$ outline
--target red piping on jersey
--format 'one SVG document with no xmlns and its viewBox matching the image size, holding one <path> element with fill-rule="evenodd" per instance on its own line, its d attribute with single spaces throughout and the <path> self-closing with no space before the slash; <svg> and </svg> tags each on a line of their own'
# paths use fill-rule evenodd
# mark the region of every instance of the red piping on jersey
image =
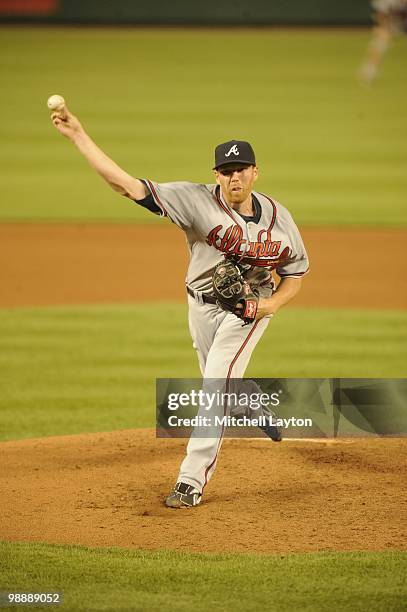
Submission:
<svg viewBox="0 0 407 612">
<path fill-rule="evenodd" d="M 168 214 L 157 193 L 155 188 L 152 183 L 152 182 L 147 179 L 146 180 L 146 181 L 151 192 L 156 202 L 161 209 L 164 215 L 164 216 L 168 216 Z"/>
<path fill-rule="evenodd" d="M 280 278 L 291 277 L 299 277 L 304 275 L 309 271 L 309 267 L 303 272 L 301 272 L 289 274 L 279 274 Z"/>
<path fill-rule="evenodd" d="M 256 321 L 253 326 L 250 332 L 236 354 L 231 363 L 227 374 L 225 392 L 228 393 L 229 387 L 230 378 L 233 367 L 250 339 L 257 326 L 259 321 Z M 225 425 L 222 425 L 221 435 L 218 444 L 214 460 L 210 464 L 205 471 L 205 480 L 204 484 L 202 488 L 202 493 L 207 483 L 207 477 L 208 473 L 215 463 L 217 459 L 219 452 L 220 444 L 223 437 L 223 432 L 225 428 Z M 225 415 L 225 407 L 224 409 L 224 417 Z"/>
<path fill-rule="evenodd" d="M 261 193 L 259 194 L 261 195 L 267 199 L 272 205 L 273 209 L 273 213 L 271 222 L 267 232 L 269 240 L 270 240 L 271 231 L 275 223 L 277 211 L 277 208 L 275 204 L 271 198 L 265 194 Z"/>
<path fill-rule="evenodd" d="M 215 194 L 214 199 L 218 204 L 224 211 L 232 219 L 235 224 L 236 222 L 236 221 L 228 208 L 224 205 L 219 196 L 220 188 L 216 187 L 215 190 Z"/>
</svg>

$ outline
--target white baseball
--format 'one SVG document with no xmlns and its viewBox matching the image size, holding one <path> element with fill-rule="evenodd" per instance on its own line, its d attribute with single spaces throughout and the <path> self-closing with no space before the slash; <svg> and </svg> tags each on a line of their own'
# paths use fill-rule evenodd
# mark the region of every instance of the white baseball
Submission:
<svg viewBox="0 0 407 612">
<path fill-rule="evenodd" d="M 58 111 L 62 110 L 65 105 L 65 101 L 63 97 L 59 95 L 53 95 L 48 98 L 47 102 L 47 106 L 50 110 L 54 111 Z"/>
</svg>

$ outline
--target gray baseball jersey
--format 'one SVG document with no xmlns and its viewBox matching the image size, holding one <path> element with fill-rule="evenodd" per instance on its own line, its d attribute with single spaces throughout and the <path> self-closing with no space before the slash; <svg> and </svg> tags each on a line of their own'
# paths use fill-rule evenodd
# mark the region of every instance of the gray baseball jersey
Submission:
<svg viewBox="0 0 407 612">
<path fill-rule="evenodd" d="M 242 379 L 254 349 L 269 324 L 271 315 L 246 326 L 234 314 L 222 311 L 216 304 L 205 302 L 204 296 L 212 291 L 211 278 L 214 266 L 220 262 L 225 254 L 236 256 L 245 268 L 245 276 L 250 283 L 257 286 L 261 296 L 270 296 L 274 288 L 274 282 L 271 271 L 275 269 L 280 277 L 300 277 L 308 271 L 308 257 L 299 232 L 290 214 L 281 204 L 258 192 L 253 192 L 254 217 L 244 217 L 229 207 L 223 197 L 219 186 L 179 182 L 160 184 L 144 179 L 144 183 L 154 199 L 154 210 L 180 227 L 186 234 L 190 255 L 190 262 L 186 280 L 189 290 L 189 327 L 198 359 L 203 379 L 203 390 L 216 379 L 219 393 L 228 387 L 232 379 Z M 209 437 L 202 438 L 194 432 L 189 441 L 186 456 L 181 466 L 177 481 L 189 484 L 201 493 L 214 472 L 223 438 L 224 426 L 216 426 L 211 429 Z M 205 414 L 205 406 L 200 406 L 200 413 Z"/>
<path fill-rule="evenodd" d="M 304 245 L 297 227 L 287 209 L 267 196 L 254 191 L 256 215 L 248 221 L 226 204 L 218 185 L 208 185 L 185 182 L 164 183 L 160 184 L 147 180 L 143 180 L 164 217 L 168 217 L 186 233 L 190 256 L 190 262 L 187 274 L 187 284 L 194 290 L 206 293 L 212 290 L 211 278 L 213 269 L 225 254 L 235 255 L 248 270 L 246 276 L 252 284 L 260 285 L 260 292 L 266 295 L 266 290 L 274 288 L 271 270 L 275 269 L 279 277 L 300 277 L 308 271 L 308 259 Z"/>
</svg>

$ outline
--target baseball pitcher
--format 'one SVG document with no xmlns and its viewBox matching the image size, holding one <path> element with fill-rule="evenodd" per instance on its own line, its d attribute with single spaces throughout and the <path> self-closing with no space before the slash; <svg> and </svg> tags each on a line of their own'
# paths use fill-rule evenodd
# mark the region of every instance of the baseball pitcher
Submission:
<svg viewBox="0 0 407 612">
<path fill-rule="evenodd" d="M 217 381 L 227 389 L 233 380 L 243 377 L 254 349 L 274 315 L 297 294 L 301 287 L 302 277 L 308 270 L 308 257 L 298 229 L 286 208 L 268 196 L 253 190 L 259 174 L 253 149 L 248 142 L 234 140 L 218 145 L 215 150 L 214 174 L 215 182 L 210 184 L 198 184 L 186 182 L 157 183 L 147 178 L 137 179 L 125 172 L 94 143 L 75 116 L 65 106 L 50 115 L 55 127 L 74 144 L 90 164 L 115 191 L 162 217 L 167 217 L 185 232 L 190 254 L 186 285 L 189 308 L 189 327 L 205 386 Z M 171 508 L 193 507 L 199 504 L 205 487 L 214 472 L 223 437 L 223 427 L 218 427 L 206 438 L 191 435 L 174 489 L 164 502 Z M 274 269 L 281 280 L 276 288 L 272 274 Z"/>
</svg>

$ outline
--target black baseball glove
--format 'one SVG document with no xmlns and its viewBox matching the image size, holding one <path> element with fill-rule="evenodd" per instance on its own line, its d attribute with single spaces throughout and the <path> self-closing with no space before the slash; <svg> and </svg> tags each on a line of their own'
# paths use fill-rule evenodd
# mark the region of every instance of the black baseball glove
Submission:
<svg viewBox="0 0 407 612">
<path fill-rule="evenodd" d="M 251 288 L 250 284 L 242 277 L 242 270 L 238 264 L 229 258 L 216 265 L 212 276 L 213 292 L 218 304 L 223 310 L 231 312 L 244 321 L 244 324 L 250 324 L 254 322 L 257 312 L 259 296 L 257 290 Z"/>
</svg>

